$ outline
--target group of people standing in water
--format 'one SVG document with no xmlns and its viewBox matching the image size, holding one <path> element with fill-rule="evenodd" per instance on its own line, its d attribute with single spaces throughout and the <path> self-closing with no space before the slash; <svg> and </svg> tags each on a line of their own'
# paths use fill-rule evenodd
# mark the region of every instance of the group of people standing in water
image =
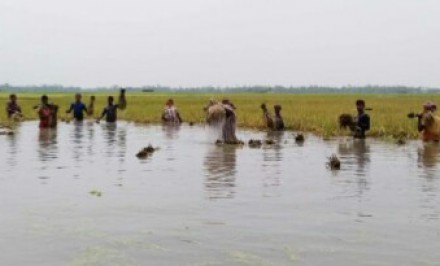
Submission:
<svg viewBox="0 0 440 266">
<path fill-rule="evenodd" d="M 207 117 L 206 121 L 209 125 L 221 127 L 223 143 L 237 143 L 238 140 L 235 133 L 236 127 L 236 106 L 228 99 L 223 99 L 220 103 L 212 99 L 204 109 Z M 425 141 L 440 141 L 440 118 L 436 113 L 437 107 L 433 102 L 428 102 L 423 105 L 423 112 L 416 114 L 412 113 L 407 116 L 418 119 L 418 130 L 421 134 L 421 138 Z M 366 133 L 370 128 L 370 117 L 366 112 L 365 101 L 360 99 L 356 101 L 357 115 L 344 114 L 339 117 L 339 123 L 341 127 L 348 127 L 353 133 L 353 137 L 361 139 L 366 138 Z M 40 121 L 39 128 L 53 128 L 57 126 L 58 106 L 50 102 L 47 95 L 42 95 L 40 104 L 33 107 L 38 113 Z M 127 102 L 124 89 L 121 88 L 117 103 L 114 103 L 114 97 L 110 95 L 107 99 L 107 104 L 96 121 L 99 123 L 104 118 L 107 123 L 115 123 L 117 120 L 117 114 L 118 110 L 124 110 L 127 106 Z M 75 94 L 75 100 L 66 111 L 67 114 L 73 113 L 73 117 L 76 121 L 80 121 L 84 120 L 85 116 L 93 117 L 95 113 L 95 96 L 91 96 L 88 106 L 82 102 L 82 94 Z M 281 115 L 282 106 L 278 104 L 273 105 L 274 112 L 273 116 L 265 104 L 261 104 L 261 108 L 263 112 L 263 120 L 267 128 L 276 131 L 280 131 L 285 129 L 284 121 Z M 166 101 L 164 109 L 161 117 L 163 122 L 167 124 L 179 124 L 184 121 L 175 105 L 174 100 L 170 98 Z M 23 118 L 22 110 L 17 101 L 17 96 L 12 93 L 6 106 L 6 111 L 8 119 L 18 120 Z"/>
</svg>

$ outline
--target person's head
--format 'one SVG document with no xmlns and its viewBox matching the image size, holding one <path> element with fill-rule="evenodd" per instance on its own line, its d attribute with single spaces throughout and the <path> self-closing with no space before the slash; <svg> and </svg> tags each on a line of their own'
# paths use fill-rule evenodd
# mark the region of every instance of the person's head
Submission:
<svg viewBox="0 0 440 266">
<path fill-rule="evenodd" d="M 41 103 L 45 105 L 47 105 L 49 100 L 48 96 L 47 95 L 43 95 L 41 98 Z"/>
<path fill-rule="evenodd" d="M 90 97 L 91 101 L 95 101 L 95 96 L 91 95 L 93 96 Z"/>
<path fill-rule="evenodd" d="M 11 94 L 9 97 L 10 101 L 12 102 L 16 102 L 17 100 L 17 96 L 15 94 Z"/>
<path fill-rule="evenodd" d="M 171 98 L 166 101 L 166 106 L 169 106 L 170 107 L 174 105 L 174 100 Z"/>
<path fill-rule="evenodd" d="M 120 91 L 121 95 L 124 95 L 126 91 L 126 89 L 121 88 Z"/>
<path fill-rule="evenodd" d="M 282 109 L 281 105 L 277 104 L 275 106 L 274 104 L 274 109 L 275 113 L 280 113 Z"/>
<path fill-rule="evenodd" d="M 437 108 L 436 104 L 432 103 L 434 102 L 427 101 L 429 102 L 424 103 L 423 108 L 424 112 L 431 111 L 431 112 L 435 112 Z"/>
<path fill-rule="evenodd" d="M 113 96 L 109 96 L 108 99 L 108 103 L 109 105 L 113 105 L 114 100 Z"/>
<path fill-rule="evenodd" d="M 365 101 L 361 99 L 358 99 L 356 102 L 356 106 L 357 110 L 359 113 L 363 113 L 365 110 Z"/>
<path fill-rule="evenodd" d="M 75 93 L 75 98 L 77 102 L 81 101 L 82 97 L 83 96 L 79 93 L 77 93 L 76 95 Z"/>
</svg>

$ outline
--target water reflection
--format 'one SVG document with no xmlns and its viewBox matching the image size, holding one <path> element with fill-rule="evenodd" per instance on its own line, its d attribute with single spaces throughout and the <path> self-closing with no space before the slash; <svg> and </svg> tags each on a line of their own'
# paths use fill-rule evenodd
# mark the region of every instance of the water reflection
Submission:
<svg viewBox="0 0 440 266">
<path fill-rule="evenodd" d="M 223 145 L 225 146 L 214 147 L 210 147 L 205 157 L 204 166 L 206 179 L 204 185 L 210 199 L 216 199 L 233 198 L 235 193 L 236 167 L 237 161 L 236 154 L 238 147 L 231 145 Z"/>
<path fill-rule="evenodd" d="M 350 167 L 349 171 L 353 171 L 356 177 L 355 181 L 357 185 L 356 194 L 361 199 L 364 192 L 370 189 L 370 184 L 368 178 L 368 168 L 370 161 L 370 147 L 367 141 L 359 139 L 344 141 L 339 142 L 338 147 L 338 152 L 343 160 L 344 165 L 348 165 Z M 346 179 L 342 182 L 349 184 L 353 182 L 352 175 L 348 175 Z"/>
<path fill-rule="evenodd" d="M 281 144 L 283 140 L 284 131 L 268 131 L 266 137 L 267 139 L 271 139 L 275 141 L 276 145 L 271 145 L 263 149 L 263 171 L 265 174 L 263 180 L 263 186 L 266 188 L 276 187 L 280 185 L 280 177 L 282 173 L 281 170 L 281 164 L 283 159 L 282 150 L 282 146 Z"/>
<path fill-rule="evenodd" d="M 168 140 L 172 140 L 177 139 L 178 135 L 178 133 L 181 127 L 180 124 L 170 124 L 164 123 L 162 126 L 162 130 L 165 134 L 165 136 Z"/>
<path fill-rule="evenodd" d="M 423 147 L 418 149 L 418 157 L 419 167 L 423 168 L 427 177 L 434 177 L 437 164 L 438 164 L 440 151 L 440 147 L 438 143 L 424 143 Z"/>
<path fill-rule="evenodd" d="M 38 157 L 40 161 L 44 162 L 53 160 L 57 158 L 58 149 L 57 144 L 57 131 L 56 129 L 48 128 L 42 128 L 40 129 L 39 130 L 39 134 L 38 141 L 39 139 Z"/>
<path fill-rule="evenodd" d="M 7 160 L 7 164 L 9 167 L 13 167 L 17 165 L 17 154 L 18 152 L 17 135 L 13 134 L 15 135 L 7 136 L 8 150 L 7 154 L 8 154 Z"/>
<path fill-rule="evenodd" d="M 84 125 L 82 121 L 74 121 L 73 124 L 74 129 L 72 134 L 71 137 L 73 145 L 72 151 L 75 162 L 81 161 L 81 158 L 82 160 L 84 154 L 83 149 L 84 128 Z"/>
<path fill-rule="evenodd" d="M 438 143 L 424 143 L 423 147 L 418 149 L 418 159 L 419 167 L 423 169 L 422 180 L 424 181 L 421 185 L 421 191 L 423 192 L 423 196 L 421 200 L 421 207 L 427 211 L 422 215 L 427 219 L 432 220 L 436 220 L 440 219 L 440 210 L 437 203 L 438 199 L 438 193 L 437 180 L 439 180 L 438 169 L 437 167 L 438 165 L 440 153 L 440 147 Z"/>
</svg>

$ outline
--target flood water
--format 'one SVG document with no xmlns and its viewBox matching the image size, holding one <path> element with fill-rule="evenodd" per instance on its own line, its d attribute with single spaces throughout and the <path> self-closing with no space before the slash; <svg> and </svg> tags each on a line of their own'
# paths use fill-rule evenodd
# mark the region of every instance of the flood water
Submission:
<svg viewBox="0 0 440 266">
<path fill-rule="evenodd" d="M 358 141 L 342 138 L 326 141 L 308 134 L 303 145 L 296 144 L 292 132 L 269 136 L 264 132 L 238 130 L 240 140 L 275 138 L 278 144 L 259 148 L 215 146 L 213 132 L 203 127 L 182 127 L 144 126 L 121 122 L 116 127 L 103 124 L 60 124 L 56 131 L 39 130 L 36 122 L 24 122 L 13 136 L 0 136 L 0 265 L 440 265 L 440 147 L 413 141 L 402 146 L 377 140 Z M 135 155 L 138 150 L 150 144 L 161 148 L 149 158 L 140 161 Z M 326 169 L 327 158 L 334 153 L 341 158 L 342 168 L 339 172 Z"/>
</svg>

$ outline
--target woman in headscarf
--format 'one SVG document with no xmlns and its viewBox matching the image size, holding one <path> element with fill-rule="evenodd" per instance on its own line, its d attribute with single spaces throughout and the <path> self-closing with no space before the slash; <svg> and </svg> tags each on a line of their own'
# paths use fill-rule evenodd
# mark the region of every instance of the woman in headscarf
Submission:
<svg viewBox="0 0 440 266">
<path fill-rule="evenodd" d="M 165 105 L 165 107 L 162 113 L 162 121 L 169 124 L 178 124 L 182 123 L 182 119 L 179 112 L 175 106 L 174 105 L 174 101 L 171 97 L 170 99 L 168 99 Z"/>
</svg>

